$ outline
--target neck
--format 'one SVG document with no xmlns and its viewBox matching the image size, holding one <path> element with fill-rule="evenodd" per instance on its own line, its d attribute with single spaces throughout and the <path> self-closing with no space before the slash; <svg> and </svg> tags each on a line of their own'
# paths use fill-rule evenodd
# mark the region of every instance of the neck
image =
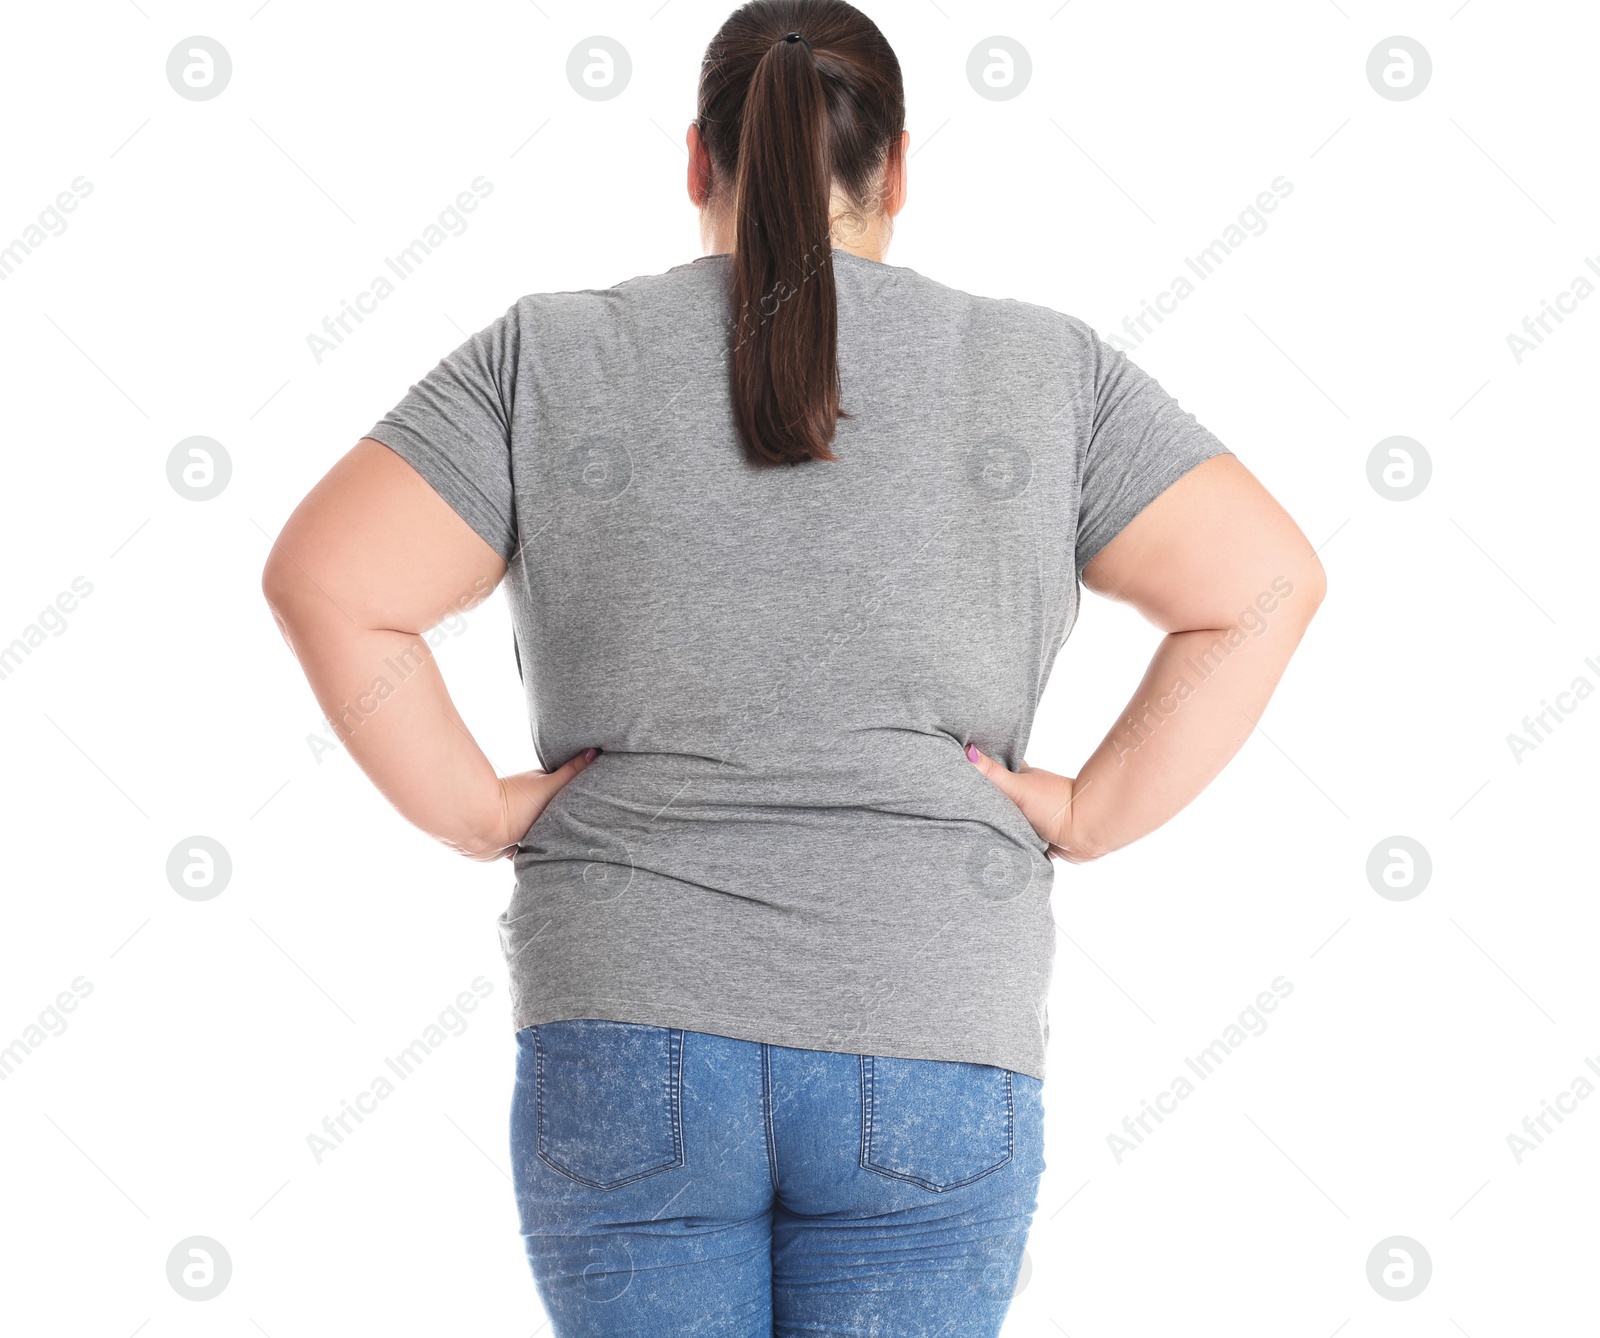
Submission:
<svg viewBox="0 0 1600 1338">
<path fill-rule="evenodd" d="M 864 215 L 852 206 L 846 197 L 836 192 L 833 200 L 831 242 L 834 249 L 845 251 L 862 258 L 880 263 L 884 261 L 893 231 L 892 220 L 883 213 Z M 701 213 L 701 237 L 705 254 L 732 253 L 735 249 L 736 232 L 731 209 L 704 209 Z"/>
</svg>

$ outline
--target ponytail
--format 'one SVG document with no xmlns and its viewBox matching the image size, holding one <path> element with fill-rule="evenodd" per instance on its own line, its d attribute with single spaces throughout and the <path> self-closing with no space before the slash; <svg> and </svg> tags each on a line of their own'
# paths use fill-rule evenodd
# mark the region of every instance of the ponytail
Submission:
<svg viewBox="0 0 1600 1338">
<path fill-rule="evenodd" d="M 831 212 L 836 184 L 857 208 L 866 207 L 904 123 L 904 102 L 898 61 L 875 24 L 842 0 L 752 0 L 729 18 L 707 51 L 701 74 L 698 124 L 724 191 L 730 184 L 735 223 L 731 275 L 731 392 L 735 423 L 748 461 L 761 466 L 837 460 L 830 445 L 843 412 L 838 361 L 838 312 L 831 239 Z"/>
<path fill-rule="evenodd" d="M 837 306 L 830 237 L 832 177 L 826 146 L 827 117 L 823 86 L 811 48 L 804 40 L 776 41 L 758 63 L 746 97 L 735 187 L 736 237 L 732 265 L 732 304 L 736 319 L 732 359 L 733 404 L 739 432 L 749 455 L 770 464 L 837 459 L 829 447 L 841 412 L 837 358 Z"/>
</svg>

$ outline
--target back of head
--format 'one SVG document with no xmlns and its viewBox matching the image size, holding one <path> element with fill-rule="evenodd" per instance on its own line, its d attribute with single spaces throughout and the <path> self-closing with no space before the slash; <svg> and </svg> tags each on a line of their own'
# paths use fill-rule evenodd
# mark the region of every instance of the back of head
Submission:
<svg viewBox="0 0 1600 1338">
<path fill-rule="evenodd" d="M 897 151 L 904 122 L 904 93 L 898 60 L 874 22 L 843 0 L 751 0 L 728 18 L 707 49 L 700 74 L 697 124 L 712 161 L 714 198 L 736 212 L 732 272 L 732 395 L 737 425 L 748 459 L 761 466 L 836 459 L 830 446 L 841 411 L 837 358 L 837 306 L 831 244 L 837 190 L 845 209 L 869 214 L 882 207 L 877 195 L 889 154 Z"/>
</svg>

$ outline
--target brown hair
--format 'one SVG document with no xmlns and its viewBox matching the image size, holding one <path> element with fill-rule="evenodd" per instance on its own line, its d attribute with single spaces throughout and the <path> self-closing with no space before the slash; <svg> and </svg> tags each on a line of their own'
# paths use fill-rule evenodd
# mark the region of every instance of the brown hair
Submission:
<svg viewBox="0 0 1600 1338">
<path fill-rule="evenodd" d="M 730 359 L 735 421 L 748 459 L 759 466 L 835 459 L 830 446 L 841 411 L 837 354 L 837 305 L 832 259 L 830 206 L 836 181 L 857 211 L 876 210 L 878 183 L 904 128 L 904 94 L 898 59 L 874 22 L 842 0 L 751 0 L 729 17 L 707 48 L 700 73 L 697 125 L 712 162 L 714 191 L 730 191 L 736 219 L 731 298 L 735 329 Z"/>
</svg>

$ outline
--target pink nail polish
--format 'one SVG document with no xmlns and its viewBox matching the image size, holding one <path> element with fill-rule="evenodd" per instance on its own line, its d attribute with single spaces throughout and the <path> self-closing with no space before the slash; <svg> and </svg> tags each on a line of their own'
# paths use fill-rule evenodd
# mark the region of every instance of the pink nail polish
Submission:
<svg viewBox="0 0 1600 1338">
<path fill-rule="evenodd" d="M 974 744 L 969 744 L 965 750 L 968 760 L 976 764 L 979 759 L 979 751 Z"/>
<path fill-rule="evenodd" d="M 589 747 L 584 754 L 585 761 L 592 761 L 597 754 L 597 748 Z"/>
</svg>

